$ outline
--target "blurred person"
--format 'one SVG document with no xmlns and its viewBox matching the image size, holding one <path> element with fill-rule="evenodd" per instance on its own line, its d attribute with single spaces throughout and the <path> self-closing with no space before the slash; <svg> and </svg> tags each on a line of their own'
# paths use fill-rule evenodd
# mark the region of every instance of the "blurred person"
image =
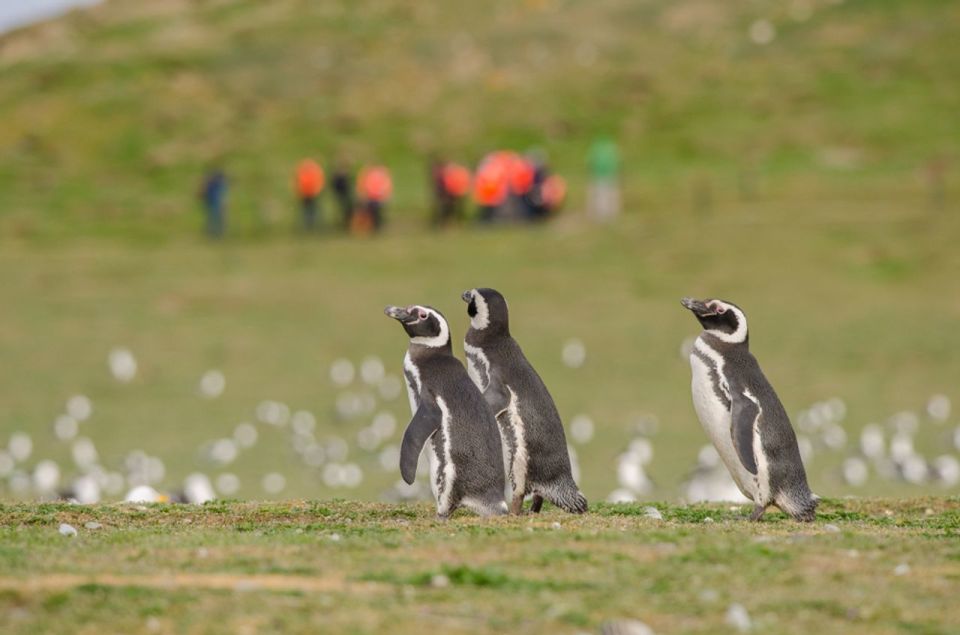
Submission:
<svg viewBox="0 0 960 635">
<path fill-rule="evenodd" d="M 471 175 L 469 169 L 459 164 L 452 162 L 445 162 L 440 165 L 439 172 L 435 175 L 438 199 L 437 212 L 434 223 L 440 227 L 462 219 L 463 215 L 464 200 L 470 191 L 471 181 Z"/>
<path fill-rule="evenodd" d="M 437 225 L 441 225 L 445 210 L 445 187 L 443 181 L 443 171 L 445 166 L 445 162 L 435 155 L 431 155 L 429 159 L 429 167 L 430 193 L 433 205 L 432 215 L 432 224 Z"/>
<path fill-rule="evenodd" d="M 599 137 L 593 144 L 590 150 L 588 161 L 590 174 L 590 180 L 588 200 L 588 214 L 591 219 L 600 222 L 610 222 L 620 214 L 621 200 L 619 181 L 619 154 L 616 144 L 607 137 Z"/>
<path fill-rule="evenodd" d="M 558 174 L 551 174 L 545 178 L 541 190 L 543 213 L 537 220 L 545 220 L 554 215 L 561 209 L 566 199 L 567 187 L 566 180 Z"/>
<path fill-rule="evenodd" d="M 311 232 L 317 228 L 318 218 L 321 214 L 319 198 L 325 184 L 325 175 L 321 166 L 315 161 L 311 159 L 302 159 L 297 168 L 295 178 L 295 186 L 296 192 L 301 201 L 304 231 Z"/>
<path fill-rule="evenodd" d="M 475 174 L 473 191 L 475 203 L 478 207 L 478 221 L 485 223 L 490 223 L 503 214 L 503 207 L 507 200 L 509 189 L 506 158 L 504 153 L 498 152 L 485 157 L 478 166 Z"/>
<path fill-rule="evenodd" d="M 389 170 L 381 165 L 365 166 L 358 175 L 358 192 L 361 198 L 361 203 L 358 213 L 362 213 L 364 217 L 352 225 L 360 233 L 378 232 L 382 227 L 384 220 L 384 208 L 392 193 L 392 182 Z"/>
<path fill-rule="evenodd" d="M 542 220 L 549 216 L 549 210 L 544 200 L 544 186 L 550 176 L 550 171 L 547 165 L 545 153 L 539 149 L 529 152 L 528 157 L 533 169 L 533 181 L 531 189 L 526 198 L 530 220 L 535 221 Z"/>
<path fill-rule="evenodd" d="M 207 173 L 201 185 L 199 195 L 204 207 L 206 219 L 206 233 L 210 238 L 217 239 L 221 238 L 225 232 L 225 202 L 228 185 L 227 179 L 223 170 L 219 168 L 211 168 Z"/>
<path fill-rule="evenodd" d="M 443 179 L 446 192 L 450 200 L 450 218 L 456 220 L 462 220 L 464 215 L 464 204 L 470 192 L 472 183 L 472 176 L 470 170 L 465 166 L 449 161 L 444 168 Z"/>
<path fill-rule="evenodd" d="M 353 188 L 352 177 L 346 162 L 339 160 L 332 174 L 331 183 L 334 196 L 340 208 L 342 226 L 345 230 L 350 228 L 354 207 Z"/>
<path fill-rule="evenodd" d="M 534 215 L 534 188 L 536 171 L 533 161 L 529 158 L 511 152 L 506 154 L 503 159 L 506 167 L 510 194 L 510 216 L 518 220 L 531 220 Z"/>
</svg>

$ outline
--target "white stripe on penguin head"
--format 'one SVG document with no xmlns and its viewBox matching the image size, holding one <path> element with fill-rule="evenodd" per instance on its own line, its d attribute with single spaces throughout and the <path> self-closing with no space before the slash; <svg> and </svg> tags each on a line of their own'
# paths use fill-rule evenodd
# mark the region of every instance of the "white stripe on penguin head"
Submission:
<svg viewBox="0 0 960 635">
<path fill-rule="evenodd" d="M 439 333 L 434 336 L 420 336 L 412 337 L 410 341 L 412 343 L 421 345 L 433 348 L 445 346 L 449 341 L 449 329 L 446 320 L 437 312 L 426 307 L 416 306 L 417 309 L 425 312 L 429 315 L 433 315 L 437 319 L 440 329 Z"/>
<path fill-rule="evenodd" d="M 714 329 L 708 329 L 708 332 L 727 343 L 743 343 L 746 339 L 748 331 L 746 318 L 743 312 L 736 307 L 727 303 L 715 300 L 711 304 L 733 312 L 737 319 L 737 329 L 732 333 L 727 333 Z"/>
<path fill-rule="evenodd" d="M 489 326 L 489 310 L 486 302 L 482 295 L 474 289 L 472 293 L 472 298 L 475 304 L 476 310 L 476 315 L 471 318 L 471 327 L 477 330 L 483 330 Z"/>
</svg>

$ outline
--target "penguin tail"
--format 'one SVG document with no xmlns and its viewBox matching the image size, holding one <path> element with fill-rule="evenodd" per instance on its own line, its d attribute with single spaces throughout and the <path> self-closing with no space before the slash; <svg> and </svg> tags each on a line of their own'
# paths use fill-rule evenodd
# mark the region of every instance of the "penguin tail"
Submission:
<svg viewBox="0 0 960 635">
<path fill-rule="evenodd" d="M 582 514 L 588 512 L 588 501 L 578 490 L 572 498 L 572 502 L 569 506 L 563 507 L 566 511 L 571 513 Z"/>
<path fill-rule="evenodd" d="M 545 497 L 552 503 L 558 507 L 569 513 L 582 514 L 588 511 L 588 503 L 586 499 L 575 485 L 571 483 L 570 485 L 550 492 L 544 492 Z"/>
<path fill-rule="evenodd" d="M 779 501 L 776 505 L 796 520 L 802 522 L 811 522 L 815 520 L 815 512 L 819 502 L 820 498 L 808 491 L 804 497 L 792 497 L 788 500 L 784 500 L 782 505 Z"/>
</svg>

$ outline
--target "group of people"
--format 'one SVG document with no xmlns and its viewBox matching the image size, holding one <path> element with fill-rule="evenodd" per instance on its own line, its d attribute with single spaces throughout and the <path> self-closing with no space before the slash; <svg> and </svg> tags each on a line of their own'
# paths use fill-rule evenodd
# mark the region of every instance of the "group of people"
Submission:
<svg viewBox="0 0 960 635">
<path fill-rule="evenodd" d="M 331 188 L 340 211 L 340 227 L 358 234 L 368 234 L 382 229 L 384 207 L 392 195 L 392 179 L 388 169 L 380 165 L 363 166 L 358 175 L 356 193 L 353 188 L 352 175 L 342 162 L 335 169 L 331 177 Z M 308 158 L 302 160 L 297 167 L 295 175 L 295 191 L 301 203 L 304 230 L 309 232 L 318 229 L 318 217 L 320 213 L 320 198 L 325 186 L 325 172 L 319 163 L 312 159 Z"/>
<path fill-rule="evenodd" d="M 472 194 L 477 210 L 477 220 L 483 223 L 511 221 L 534 222 L 546 220 L 563 205 L 566 194 L 566 182 L 561 176 L 551 173 L 542 156 L 537 151 L 524 156 L 512 151 L 500 150 L 489 154 L 481 160 L 473 173 L 466 167 L 455 162 L 435 159 L 431 162 L 432 189 L 435 203 L 433 221 L 435 225 L 445 225 L 464 219 L 467 198 Z"/>
<path fill-rule="evenodd" d="M 566 195 L 566 181 L 551 172 L 540 154 L 533 152 L 527 155 L 501 150 L 489 154 L 480 161 L 475 170 L 452 161 L 432 159 L 430 166 L 431 191 L 434 202 L 432 221 L 436 227 L 464 221 L 468 202 L 471 197 L 476 207 L 476 221 L 483 223 L 506 222 L 536 222 L 548 219 L 562 206 Z M 346 163 L 337 163 L 329 177 L 329 186 L 340 215 L 336 221 L 325 221 L 322 202 L 328 185 L 327 173 L 319 162 L 311 158 L 303 158 L 294 170 L 293 189 L 299 204 L 302 230 L 310 234 L 329 224 L 356 235 L 377 233 L 384 225 L 384 212 L 393 192 L 392 174 L 385 166 L 373 164 L 363 167 L 354 178 Z M 213 238 L 222 237 L 226 230 L 226 206 L 228 179 L 223 169 L 215 168 L 206 173 L 199 195 L 206 215 L 206 233 Z"/>
<path fill-rule="evenodd" d="M 339 225 L 341 229 L 357 234 L 369 234 L 381 230 L 383 223 L 383 210 L 392 195 L 392 179 L 388 169 L 380 165 L 364 166 L 357 175 L 355 189 L 352 174 L 345 164 L 341 163 L 336 166 L 330 177 L 330 186 L 339 211 Z M 318 231 L 323 225 L 322 195 L 327 186 L 327 176 L 322 166 L 315 159 L 305 158 L 296 167 L 293 180 L 294 193 L 300 204 L 302 229 L 307 233 Z M 200 196 L 206 216 L 206 234 L 212 238 L 219 238 L 224 235 L 226 227 L 226 199 L 228 187 L 228 179 L 222 169 L 216 168 L 209 171 L 205 177 L 200 190 Z"/>
</svg>

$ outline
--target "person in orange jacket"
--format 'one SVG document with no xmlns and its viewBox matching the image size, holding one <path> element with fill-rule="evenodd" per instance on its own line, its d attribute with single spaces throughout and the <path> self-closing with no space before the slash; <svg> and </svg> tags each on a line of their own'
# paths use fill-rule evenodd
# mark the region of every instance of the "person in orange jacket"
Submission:
<svg viewBox="0 0 960 635">
<path fill-rule="evenodd" d="M 516 219 L 525 221 L 530 220 L 533 214 L 536 179 L 536 166 L 531 158 L 514 153 L 510 153 L 507 164 L 508 179 L 510 192 L 511 212 Z"/>
<path fill-rule="evenodd" d="M 483 159 L 477 168 L 474 180 L 474 199 L 479 208 L 478 217 L 481 222 L 490 223 L 499 215 L 508 195 L 508 176 L 509 158 L 505 153 L 497 152 L 489 155 Z"/>
<path fill-rule="evenodd" d="M 357 181 L 358 192 L 361 200 L 361 210 L 367 217 L 366 222 L 370 223 L 372 231 L 379 231 L 383 224 L 383 211 L 386 203 L 392 195 L 392 182 L 389 170 L 383 166 L 377 165 L 363 167 L 359 175 Z"/>
<path fill-rule="evenodd" d="M 442 174 L 445 191 L 449 201 L 448 219 L 459 219 L 463 217 L 464 201 L 469 194 L 472 182 L 472 175 L 467 167 L 449 161 L 445 166 Z"/>
<path fill-rule="evenodd" d="M 438 226 L 443 226 L 461 218 L 463 214 L 463 202 L 470 191 L 471 183 L 471 175 L 469 169 L 457 163 L 447 161 L 435 163 L 432 170 L 437 207 L 433 223 Z"/>
<path fill-rule="evenodd" d="M 544 209 L 544 218 L 557 213 L 564 203 L 566 199 L 567 187 L 566 180 L 562 177 L 556 174 L 550 174 L 545 179 L 542 186 L 542 198 Z"/>
<path fill-rule="evenodd" d="M 325 185 L 325 175 L 321 166 L 315 161 L 311 159 L 303 159 L 297 167 L 295 179 L 295 188 L 302 205 L 303 223 L 305 231 L 314 231 L 317 227 L 317 223 L 320 212 L 320 206 L 319 197 Z"/>
</svg>

